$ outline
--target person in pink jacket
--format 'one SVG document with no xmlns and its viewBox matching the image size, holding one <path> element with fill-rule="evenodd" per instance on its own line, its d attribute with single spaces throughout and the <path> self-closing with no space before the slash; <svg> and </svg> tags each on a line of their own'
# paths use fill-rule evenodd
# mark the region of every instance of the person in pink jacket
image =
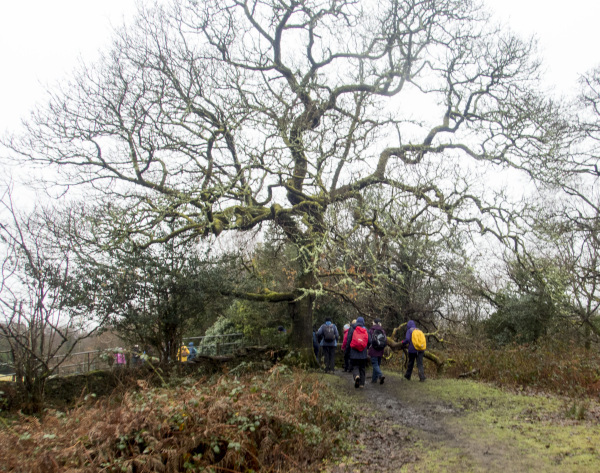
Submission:
<svg viewBox="0 0 600 473">
<path fill-rule="evenodd" d="M 117 368 L 124 367 L 125 365 L 125 357 L 123 352 L 121 348 L 119 348 L 114 354 L 115 363 Z"/>
</svg>

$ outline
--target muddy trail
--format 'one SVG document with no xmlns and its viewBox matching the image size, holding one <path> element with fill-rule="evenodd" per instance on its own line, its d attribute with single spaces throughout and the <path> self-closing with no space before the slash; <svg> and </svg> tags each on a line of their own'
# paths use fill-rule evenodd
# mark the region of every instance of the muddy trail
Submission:
<svg viewBox="0 0 600 473">
<path fill-rule="evenodd" d="M 348 434 L 350 442 L 354 447 L 349 456 L 328 463 L 323 471 L 340 473 L 345 472 L 526 472 L 530 471 L 559 472 L 600 472 L 600 433 L 597 410 L 592 404 L 587 404 L 586 419 L 574 420 L 567 417 L 565 401 L 541 396 L 527 396 L 508 393 L 484 384 L 464 380 L 430 379 L 421 384 L 417 378 L 407 382 L 400 374 L 387 373 L 384 385 L 370 383 L 369 370 L 365 388 L 355 389 L 351 374 L 339 371 L 332 375 L 323 375 L 323 379 L 347 400 L 348 407 L 358 413 L 357 428 Z"/>
</svg>

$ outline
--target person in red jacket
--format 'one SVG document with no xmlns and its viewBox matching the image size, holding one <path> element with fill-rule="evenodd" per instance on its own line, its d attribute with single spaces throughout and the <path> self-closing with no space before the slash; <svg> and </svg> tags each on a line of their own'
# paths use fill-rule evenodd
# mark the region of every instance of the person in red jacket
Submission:
<svg viewBox="0 0 600 473">
<path fill-rule="evenodd" d="M 348 332 L 350 328 L 350 324 L 345 324 L 343 328 L 343 342 L 341 348 L 341 349 L 344 354 L 343 371 L 346 372 L 351 372 L 350 360 L 349 356 L 351 355 L 348 353 L 346 353 L 346 349 Z"/>
<path fill-rule="evenodd" d="M 355 324 L 349 329 L 347 338 L 346 353 L 349 353 L 350 361 L 352 365 L 352 371 L 354 379 L 354 384 L 355 388 L 365 388 L 365 370 L 367 359 L 367 347 L 371 344 L 371 340 L 369 333 L 365 327 L 363 317 L 358 317 Z"/>
</svg>

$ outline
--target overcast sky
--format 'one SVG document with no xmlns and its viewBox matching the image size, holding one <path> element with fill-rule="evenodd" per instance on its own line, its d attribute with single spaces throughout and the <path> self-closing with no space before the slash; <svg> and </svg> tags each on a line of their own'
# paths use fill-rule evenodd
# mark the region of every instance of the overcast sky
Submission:
<svg viewBox="0 0 600 473">
<path fill-rule="evenodd" d="M 60 80 L 76 65 L 79 58 L 91 59 L 109 41 L 111 25 L 117 26 L 135 10 L 135 0 L 0 0 L 0 11 L 0 134 L 17 127 L 21 118 L 27 115 L 35 103 L 43 99 L 45 86 Z M 600 14 L 600 2 L 596 0 L 571 0 L 567 2 L 548 0 L 485 0 L 516 33 L 527 35 L 536 34 L 540 41 L 540 50 L 544 58 L 549 82 L 555 85 L 558 92 L 566 93 L 574 88 L 578 75 L 599 64 L 600 28 L 596 25 Z"/>
<path fill-rule="evenodd" d="M 0 106 L 0 133 L 19 125 L 20 117 L 26 116 L 36 102 L 42 100 L 46 86 L 56 82 L 69 73 L 77 64 L 80 57 L 87 59 L 95 56 L 98 50 L 109 43 L 112 25 L 117 26 L 121 24 L 123 19 L 131 16 L 135 9 L 135 0 L 0 0 Z"/>
</svg>

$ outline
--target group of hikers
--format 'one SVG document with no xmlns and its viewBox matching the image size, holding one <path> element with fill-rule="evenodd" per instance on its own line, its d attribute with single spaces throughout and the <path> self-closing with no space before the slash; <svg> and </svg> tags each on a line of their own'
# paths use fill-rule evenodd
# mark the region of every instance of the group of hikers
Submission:
<svg viewBox="0 0 600 473">
<path fill-rule="evenodd" d="M 146 354 L 140 349 L 139 345 L 134 345 L 132 349 L 126 350 L 121 347 L 116 348 L 112 349 L 112 358 L 111 365 L 117 368 L 121 368 L 127 366 L 128 364 L 131 366 L 137 366 L 143 364 L 143 354 Z"/>
<path fill-rule="evenodd" d="M 371 327 L 367 328 L 363 317 L 359 317 L 348 324 L 344 324 L 341 348 L 343 355 L 343 371 L 352 373 L 355 388 L 364 388 L 366 379 L 366 367 L 369 358 L 372 366 L 371 383 L 384 384 L 385 378 L 381 369 L 381 364 L 384 350 L 387 345 L 387 335 L 381 324 L 381 320 L 376 317 L 373 321 Z M 335 367 L 335 355 L 340 336 L 337 326 L 333 324 L 330 318 L 326 318 L 324 323 L 318 330 L 313 326 L 313 346 L 316 358 L 320 361 L 320 353 L 324 356 L 325 373 L 334 373 Z M 426 381 L 423 364 L 424 351 L 426 347 L 424 334 L 416 328 L 416 323 L 412 320 L 408 320 L 406 335 L 401 344 L 402 348 L 408 347 L 408 365 L 404 376 L 407 380 L 411 379 L 413 368 L 416 361 L 420 381 Z"/>
<path fill-rule="evenodd" d="M 134 367 L 144 364 L 144 360 L 151 357 L 136 344 L 130 350 L 126 350 L 120 347 L 112 349 L 112 359 L 110 364 L 118 368 L 128 365 Z M 198 352 L 193 342 L 189 342 L 188 346 L 184 344 L 179 347 L 177 355 L 177 361 L 184 363 L 187 362 L 192 362 L 196 357 Z"/>
<path fill-rule="evenodd" d="M 334 323 L 328 317 L 318 330 L 313 326 L 313 345 L 316 357 L 319 361 L 322 355 L 324 359 L 325 373 L 334 373 L 336 350 L 339 345 L 343 354 L 343 371 L 352 373 L 355 388 L 364 388 L 366 380 L 366 368 L 369 359 L 372 366 L 371 383 L 384 384 L 385 378 L 381 369 L 382 360 L 387 342 L 387 335 L 381 324 L 381 320 L 375 317 L 370 328 L 366 329 L 364 317 L 359 317 L 350 323 L 344 325 L 342 337 Z M 408 364 L 404 377 L 410 381 L 416 360 L 420 382 L 425 380 L 423 361 L 426 342 L 424 333 L 416 328 L 416 323 L 412 320 L 408 320 L 406 335 L 401 344 L 402 348 L 408 347 Z M 192 341 L 187 346 L 183 343 L 178 350 L 177 360 L 182 363 L 194 361 L 197 355 L 197 350 Z M 134 366 L 143 363 L 143 357 L 139 346 L 135 345 L 131 352 L 131 364 Z M 114 351 L 114 363 L 118 366 L 125 366 L 125 355 L 123 349 L 119 348 Z M 285 328 L 280 326 L 277 333 L 285 333 Z M 338 345 L 341 337 L 342 343 Z"/>
</svg>

